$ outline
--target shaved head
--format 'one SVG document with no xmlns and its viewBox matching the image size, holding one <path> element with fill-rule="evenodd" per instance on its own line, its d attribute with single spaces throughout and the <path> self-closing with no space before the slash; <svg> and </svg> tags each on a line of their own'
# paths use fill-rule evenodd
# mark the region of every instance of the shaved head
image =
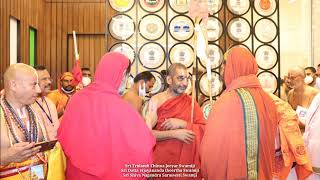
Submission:
<svg viewBox="0 0 320 180">
<path fill-rule="evenodd" d="M 36 76 L 37 78 L 37 73 L 35 69 L 32 67 L 26 64 L 22 63 L 18 63 L 10 66 L 9 67 L 5 72 L 4 75 L 4 80 L 5 88 L 9 85 L 9 81 L 14 80 L 23 80 L 25 76 Z"/>
<path fill-rule="evenodd" d="M 287 80 L 289 87 L 293 88 L 294 89 L 298 89 L 304 86 L 305 82 L 304 84 L 304 79 L 306 75 L 305 74 L 304 68 L 303 68 L 299 66 L 295 66 L 291 68 L 290 68 L 288 72 L 288 76 Z"/>
<path fill-rule="evenodd" d="M 20 63 L 19 63 L 11 65 L 5 72 L 4 75 L 4 81 L 5 97 L 12 103 L 17 105 L 20 106 L 28 105 L 34 103 L 34 102 L 37 97 L 38 93 L 40 93 L 41 92 L 38 84 L 38 76 L 36 70 L 32 67 L 26 64 Z"/>
<path fill-rule="evenodd" d="M 170 76 L 174 76 L 176 73 L 177 69 L 182 69 L 187 71 L 187 67 L 184 65 L 180 63 L 174 63 L 169 67 L 168 71 L 168 75 Z"/>
<path fill-rule="evenodd" d="M 291 67 L 288 72 L 288 74 L 292 74 L 299 75 L 305 77 L 306 75 L 305 76 L 305 71 L 303 67 L 297 66 L 293 66 L 295 67 Z"/>
</svg>

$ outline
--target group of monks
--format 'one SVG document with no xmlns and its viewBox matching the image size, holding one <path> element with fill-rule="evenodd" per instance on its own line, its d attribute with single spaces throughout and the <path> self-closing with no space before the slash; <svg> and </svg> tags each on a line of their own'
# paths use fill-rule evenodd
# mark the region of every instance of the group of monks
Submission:
<svg viewBox="0 0 320 180">
<path fill-rule="evenodd" d="M 99 61 L 92 84 L 90 76 L 83 71 L 84 78 L 80 86 L 76 86 L 72 73 L 63 73 L 57 90 L 51 91 L 51 78 L 44 66 L 33 67 L 21 63 L 9 66 L 4 75 L 4 90 L 1 94 L 1 157 L 0 178 L 9 179 L 74 179 L 78 180 L 99 179 L 190 179 L 231 180 L 260 179 L 264 180 L 305 179 L 320 179 L 320 96 L 319 91 L 305 84 L 306 73 L 299 67 L 290 69 L 286 83 L 291 89 L 288 93 L 288 102 L 263 90 L 257 78 L 258 67 L 254 57 L 246 48 L 235 46 L 227 52 L 225 61 L 220 68 L 226 88 L 222 94 L 213 105 L 208 120 L 204 119 L 202 110 L 197 102 L 192 101 L 192 97 L 185 93 L 188 86 L 189 72 L 183 64 L 175 63 L 169 67 L 166 77 L 167 89 L 155 95 L 147 102 L 143 99 L 152 89 L 156 80 L 151 72 L 146 71 L 137 75 L 131 88 L 125 92 L 130 73 L 131 65 L 129 59 L 120 53 L 106 53 Z M 51 175 L 54 167 L 45 152 L 41 152 L 36 143 L 58 139 L 57 146 L 61 147 L 65 156 L 66 166 L 62 168 L 63 176 Z M 299 107 L 306 109 L 306 115 L 302 117 L 294 111 Z M 302 135 L 300 128 L 305 131 Z"/>
</svg>

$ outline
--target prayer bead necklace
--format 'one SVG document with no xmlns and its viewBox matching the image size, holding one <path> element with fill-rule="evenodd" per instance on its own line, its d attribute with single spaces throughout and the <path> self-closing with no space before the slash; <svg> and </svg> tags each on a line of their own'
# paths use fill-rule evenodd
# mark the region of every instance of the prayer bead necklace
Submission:
<svg viewBox="0 0 320 180">
<path fill-rule="evenodd" d="M 29 130 L 23 122 L 21 118 L 17 115 L 15 111 L 9 103 L 5 98 L 2 98 L 1 101 L 1 105 L 4 111 L 4 116 L 10 132 L 16 142 L 21 142 L 18 137 L 14 129 L 13 124 L 13 123 L 17 125 L 17 126 L 23 133 L 25 137 L 26 141 L 31 142 L 37 142 L 38 136 L 38 131 L 37 124 L 35 119 L 35 115 L 30 106 L 27 105 L 26 108 L 28 112 L 29 120 Z"/>
</svg>

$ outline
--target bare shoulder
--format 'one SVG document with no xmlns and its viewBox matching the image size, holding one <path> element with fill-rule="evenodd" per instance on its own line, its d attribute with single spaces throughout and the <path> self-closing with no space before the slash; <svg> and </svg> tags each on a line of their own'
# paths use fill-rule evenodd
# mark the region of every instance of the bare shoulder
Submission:
<svg viewBox="0 0 320 180">
<path fill-rule="evenodd" d="M 137 94 L 129 90 L 130 91 L 128 91 L 121 97 L 124 99 L 138 99 L 139 97 Z"/>
<path fill-rule="evenodd" d="M 306 91 L 307 94 L 305 95 L 316 96 L 319 92 L 319 90 L 313 87 L 309 86 L 307 86 Z"/>
<path fill-rule="evenodd" d="M 153 97 L 149 100 L 157 104 L 157 107 L 162 106 L 160 105 L 164 103 L 166 99 L 166 95 L 165 91 L 160 93 L 159 93 L 153 96 L 151 96 Z"/>
</svg>

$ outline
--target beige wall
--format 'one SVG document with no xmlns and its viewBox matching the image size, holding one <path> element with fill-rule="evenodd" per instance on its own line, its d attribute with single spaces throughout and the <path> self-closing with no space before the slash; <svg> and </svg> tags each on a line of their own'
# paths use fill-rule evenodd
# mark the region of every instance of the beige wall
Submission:
<svg viewBox="0 0 320 180">
<path fill-rule="evenodd" d="M 320 65 L 320 23 L 319 19 L 320 15 L 320 0 L 312 0 L 312 38 L 312 55 L 314 62 L 314 66 L 317 66 L 319 63 Z"/>
<path fill-rule="evenodd" d="M 296 65 L 303 66 L 303 67 L 310 66 L 315 66 L 312 62 L 311 31 L 311 1 L 309 0 L 298 0 L 291 2 L 287 0 L 280 0 L 280 37 L 281 59 L 281 77 L 287 74 L 289 68 Z M 311 0 L 313 1 L 320 1 L 320 0 Z"/>
</svg>

